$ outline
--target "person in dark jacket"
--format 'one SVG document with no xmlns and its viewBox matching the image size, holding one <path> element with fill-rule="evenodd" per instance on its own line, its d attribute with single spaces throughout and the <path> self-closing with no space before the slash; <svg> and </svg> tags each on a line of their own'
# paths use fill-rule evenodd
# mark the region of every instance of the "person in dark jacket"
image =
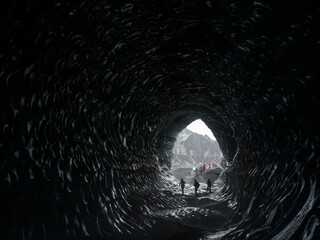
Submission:
<svg viewBox="0 0 320 240">
<path fill-rule="evenodd" d="M 195 179 L 194 180 L 195 194 L 197 197 L 197 191 L 200 185 L 198 181 Z"/>
<path fill-rule="evenodd" d="M 181 186 L 182 194 L 184 194 L 184 190 L 185 184 L 186 183 L 183 179 L 182 177 L 181 180 L 179 184 Z"/>
<path fill-rule="evenodd" d="M 208 190 L 210 194 L 211 192 L 211 186 L 212 184 L 210 178 L 209 178 L 207 182 L 207 192 Z"/>
</svg>

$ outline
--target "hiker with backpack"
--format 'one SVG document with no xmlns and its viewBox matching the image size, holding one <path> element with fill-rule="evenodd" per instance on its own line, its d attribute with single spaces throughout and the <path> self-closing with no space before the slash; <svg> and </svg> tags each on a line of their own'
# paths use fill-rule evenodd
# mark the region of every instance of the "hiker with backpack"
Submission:
<svg viewBox="0 0 320 240">
<path fill-rule="evenodd" d="M 186 183 L 183 179 L 182 177 L 181 180 L 179 184 L 181 186 L 182 194 L 183 195 L 184 194 L 184 190 L 185 184 Z"/>
</svg>

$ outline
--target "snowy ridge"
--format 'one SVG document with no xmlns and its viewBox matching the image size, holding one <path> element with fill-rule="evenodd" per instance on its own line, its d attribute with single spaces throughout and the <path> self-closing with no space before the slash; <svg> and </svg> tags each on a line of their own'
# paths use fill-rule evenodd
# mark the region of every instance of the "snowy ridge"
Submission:
<svg viewBox="0 0 320 240">
<path fill-rule="evenodd" d="M 197 163 L 205 163 L 214 162 L 220 164 L 223 157 L 222 153 L 217 142 L 211 139 L 206 135 L 201 135 L 193 132 L 185 128 L 178 136 L 173 149 L 173 156 L 171 164 L 172 171 L 178 168 L 190 168 L 194 167 Z"/>
</svg>

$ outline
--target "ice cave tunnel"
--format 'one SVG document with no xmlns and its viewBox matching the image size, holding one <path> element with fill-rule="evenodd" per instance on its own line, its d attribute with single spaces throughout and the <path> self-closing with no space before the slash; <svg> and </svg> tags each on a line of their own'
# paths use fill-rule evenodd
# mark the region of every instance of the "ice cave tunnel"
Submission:
<svg viewBox="0 0 320 240">
<path fill-rule="evenodd" d="M 320 239 L 319 212 L 320 103 L 319 99 L 320 25 L 320 1 L 269 1 L 181 0 L 159 1 L 154 0 L 112 1 L 14 1 L 0 2 L 0 240 L 33 239 L 102 239 L 267 239 Z M 169 180 L 168 154 L 172 151 L 172 139 L 191 122 L 199 118 L 203 119 L 214 134 L 228 164 L 216 187 L 216 194 L 226 205 L 221 204 L 219 208 L 205 208 L 195 212 L 172 193 L 173 184 Z M 203 228 L 189 229 L 159 222 L 154 216 L 163 211 L 181 227 L 184 223 L 197 221 Z"/>
</svg>

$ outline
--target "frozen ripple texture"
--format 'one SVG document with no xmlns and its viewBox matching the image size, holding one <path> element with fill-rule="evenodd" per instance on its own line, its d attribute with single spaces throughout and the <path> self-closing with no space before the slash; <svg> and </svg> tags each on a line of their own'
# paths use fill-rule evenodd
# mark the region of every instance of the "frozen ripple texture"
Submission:
<svg viewBox="0 0 320 240">
<path fill-rule="evenodd" d="M 150 217 L 153 213 L 186 207 L 186 202 L 172 193 L 178 188 L 169 173 L 171 151 L 176 135 L 195 119 L 202 119 L 213 132 L 226 159 L 228 166 L 214 185 L 215 198 L 228 202 L 233 211 L 223 229 L 219 229 L 219 233 L 208 232 L 207 239 L 319 239 L 320 106 L 319 95 L 320 20 L 319 1 L 244 1 L 226 0 L 114 1 L 18 1 L 13 0 L 0 2 L 0 238 L 8 240 L 22 239 L 150 239 L 152 234 L 161 238 L 161 232 L 154 233 L 156 222 Z"/>
</svg>

